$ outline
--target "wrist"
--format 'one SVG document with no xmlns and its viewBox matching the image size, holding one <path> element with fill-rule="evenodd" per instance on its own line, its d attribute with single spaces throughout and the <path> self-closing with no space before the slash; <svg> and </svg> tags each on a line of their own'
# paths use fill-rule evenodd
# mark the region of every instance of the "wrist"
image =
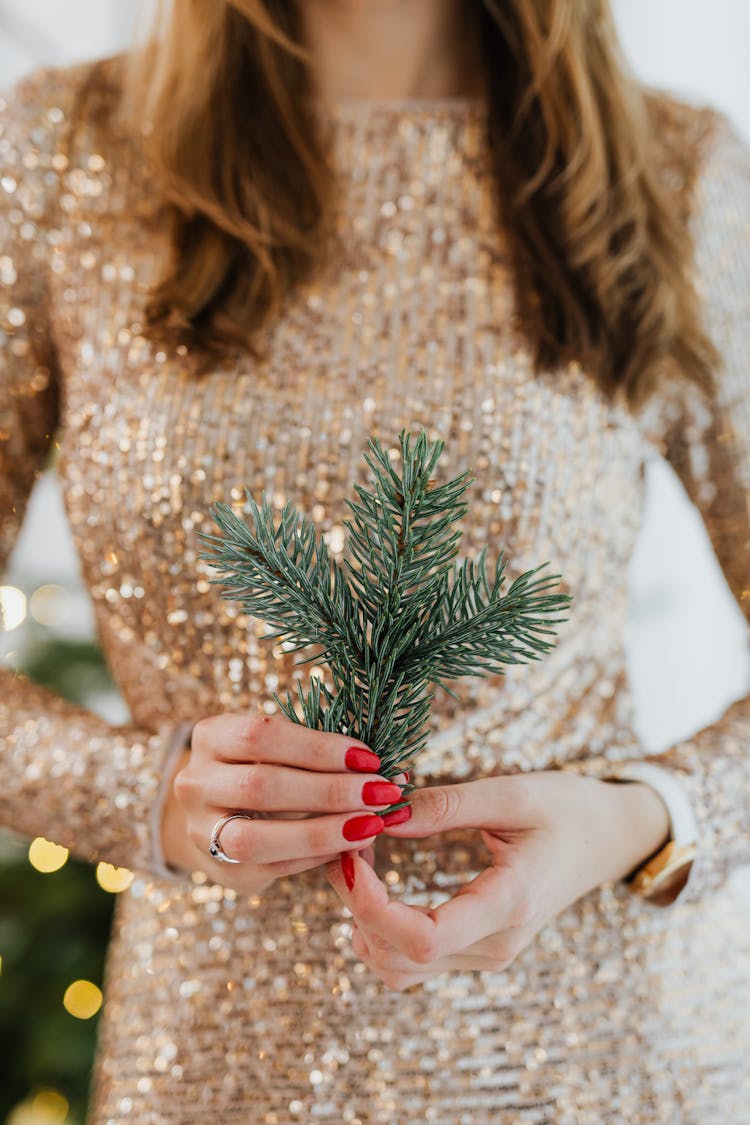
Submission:
<svg viewBox="0 0 750 1125">
<path fill-rule="evenodd" d="M 670 838 L 670 818 L 666 805 L 657 792 L 645 782 L 631 781 L 624 783 L 603 780 L 599 783 L 605 787 L 606 804 L 615 841 L 611 856 L 613 869 L 609 879 L 616 881 L 624 879 L 664 846 Z"/>
</svg>

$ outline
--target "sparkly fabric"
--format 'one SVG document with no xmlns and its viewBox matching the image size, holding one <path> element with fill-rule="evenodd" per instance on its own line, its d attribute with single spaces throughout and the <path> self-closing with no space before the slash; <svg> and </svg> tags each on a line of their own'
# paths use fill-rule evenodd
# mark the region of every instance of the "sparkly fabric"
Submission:
<svg viewBox="0 0 750 1125">
<path fill-rule="evenodd" d="M 461 550 L 508 551 L 510 576 L 548 559 L 575 601 L 552 655 L 500 677 L 459 681 L 458 699 L 436 698 L 431 741 L 417 768 L 419 784 L 557 766 L 604 775 L 614 760 L 641 759 L 624 656 L 628 564 L 642 515 L 645 459 L 666 454 L 703 516 L 730 587 L 749 619 L 750 513 L 750 154 L 724 116 L 665 98 L 665 136 L 693 155 L 692 213 L 698 240 L 697 276 L 725 363 L 715 401 L 667 382 L 643 412 L 606 399 L 576 363 L 536 378 L 516 326 L 507 250 L 496 227 L 480 105 L 460 99 L 429 103 L 340 102 L 331 113 L 329 140 L 342 179 L 341 253 L 327 276 L 289 298 L 283 318 L 267 330 L 270 360 L 258 364 L 242 355 L 196 382 L 186 352 L 156 352 L 140 332 L 143 301 L 166 238 L 137 139 L 111 125 L 110 63 L 38 72 L 15 89 L 1 109 L 0 544 L 7 555 L 58 422 L 63 493 L 106 655 L 133 718 L 119 729 L 4 670 L 0 682 L 0 821 L 24 833 L 51 836 L 83 857 L 130 865 L 139 875 L 117 902 L 90 1120 L 95 1125 L 204 1122 L 455 1123 L 738 1123 L 750 1121 L 750 929 L 726 877 L 734 864 L 749 861 L 750 697 L 733 704 L 718 721 L 654 759 L 686 784 L 703 831 L 700 858 L 682 895 L 666 910 L 636 899 L 622 883 L 605 885 L 564 911 L 505 972 L 448 973 L 406 993 L 391 992 L 351 953 L 349 916 L 319 870 L 279 881 L 263 896 L 244 898 L 196 874 L 173 883 L 157 877 L 149 829 L 170 734 L 177 723 L 226 710 L 275 710 L 271 693 L 309 675 L 284 648 L 259 641 L 265 627 L 222 599 L 198 553 L 210 503 L 266 489 L 275 506 L 290 498 L 313 518 L 337 555 L 344 553 L 344 500 L 367 475 L 362 456 L 370 432 L 392 441 L 403 426 L 423 426 L 447 442 L 439 473 L 475 472 Z M 484 866 L 478 833 L 457 830 L 426 842 L 379 839 L 376 863 L 394 895 L 435 906 Z"/>
</svg>

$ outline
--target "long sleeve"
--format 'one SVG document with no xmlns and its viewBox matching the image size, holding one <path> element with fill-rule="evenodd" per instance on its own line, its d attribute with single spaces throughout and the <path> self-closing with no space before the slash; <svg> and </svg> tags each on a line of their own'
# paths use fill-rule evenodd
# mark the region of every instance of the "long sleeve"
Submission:
<svg viewBox="0 0 750 1125">
<path fill-rule="evenodd" d="M 5 568 L 36 476 L 44 467 L 60 416 L 61 378 L 48 310 L 49 247 L 54 246 L 65 163 L 64 146 L 75 104 L 75 68 L 37 72 L 12 88 L 0 102 L 0 565 Z M 131 725 L 116 727 L 4 667 L 0 672 L 0 824 L 27 836 L 42 835 L 68 847 L 74 855 L 90 861 L 102 860 L 146 871 L 160 870 L 153 835 L 156 828 L 153 812 L 173 727 L 147 731 Z"/>
<path fill-rule="evenodd" d="M 700 391 L 685 380 L 674 380 L 644 409 L 640 419 L 644 436 L 670 463 L 702 517 L 725 578 L 746 619 L 750 622 L 750 150 L 727 117 L 716 111 L 709 146 L 695 184 L 692 211 L 696 276 L 707 328 L 722 357 L 712 395 Z M 686 885 L 674 901 L 692 901 L 720 886 L 734 867 L 750 863 L 750 694 L 730 705 L 718 720 L 661 753 L 638 757 L 674 772 L 688 794 L 699 826 L 699 848 Z M 592 764 L 591 772 L 606 773 L 606 763 Z"/>
</svg>

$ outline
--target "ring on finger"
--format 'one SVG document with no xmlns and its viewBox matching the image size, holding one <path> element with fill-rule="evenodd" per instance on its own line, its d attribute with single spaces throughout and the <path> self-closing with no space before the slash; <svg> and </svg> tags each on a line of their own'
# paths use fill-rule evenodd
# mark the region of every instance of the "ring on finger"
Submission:
<svg viewBox="0 0 750 1125">
<path fill-rule="evenodd" d="M 220 842 L 220 833 L 227 823 L 235 819 L 245 819 L 250 820 L 257 819 L 257 814 L 247 812 L 224 815 L 216 821 L 212 828 L 209 842 L 208 851 L 213 858 L 221 862 L 233 864 L 237 864 L 242 861 L 231 857 L 222 849 Z"/>
</svg>

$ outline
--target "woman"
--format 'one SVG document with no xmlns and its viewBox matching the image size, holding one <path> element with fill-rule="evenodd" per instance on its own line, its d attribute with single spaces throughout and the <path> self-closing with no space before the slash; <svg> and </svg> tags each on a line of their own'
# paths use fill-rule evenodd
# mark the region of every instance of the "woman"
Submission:
<svg viewBox="0 0 750 1125">
<path fill-rule="evenodd" d="M 62 842 L 80 856 L 134 867 L 138 877 L 117 903 L 90 1119 L 94 1122 L 694 1122 L 747 1120 L 750 937 L 726 876 L 748 859 L 750 696 L 665 754 L 646 756 L 636 736 L 623 650 L 627 567 L 642 514 L 645 457 L 666 454 L 702 515 L 730 587 L 748 615 L 750 156 L 724 115 L 639 86 L 622 65 L 604 0 L 226 2 L 178 0 L 142 53 L 37 73 L 14 89 L 3 111 L 3 268 L 7 299 L 2 376 L 2 544 L 10 549 L 30 487 L 60 422 L 60 475 L 105 651 L 134 719 L 119 729 L 8 673 L 0 707 L 4 745 L 2 823 Z M 365 744 L 295 726 L 280 715 L 272 697 L 311 671 L 223 598 L 199 556 L 209 503 L 267 490 L 276 507 L 290 499 L 314 519 L 338 558 L 347 554 L 342 522 L 371 432 L 391 441 L 405 425 L 445 438 L 442 474 L 475 473 L 461 551 L 506 547 L 514 571 L 549 560 L 575 599 L 552 654 L 533 664 L 462 682 L 434 702 L 430 743 L 418 761 L 411 817 L 388 823 L 376 814 L 393 801 Z"/>
</svg>

